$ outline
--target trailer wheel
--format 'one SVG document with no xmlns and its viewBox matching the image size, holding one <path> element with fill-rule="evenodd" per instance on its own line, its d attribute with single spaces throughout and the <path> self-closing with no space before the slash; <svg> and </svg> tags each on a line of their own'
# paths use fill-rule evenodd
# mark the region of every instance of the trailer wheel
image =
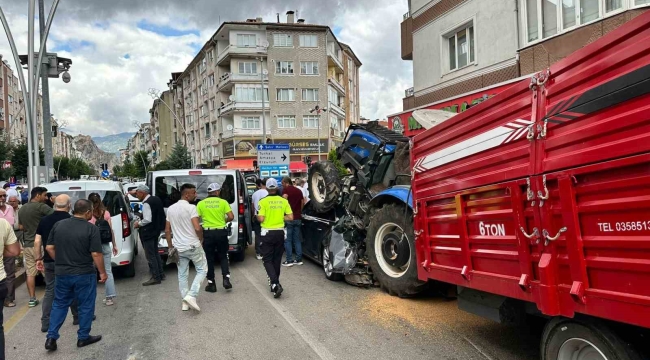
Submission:
<svg viewBox="0 0 650 360">
<path fill-rule="evenodd" d="M 631 345 L 625 342 L 600 321 L 588 319 L 584 320 L 560 318 L 555 318 L 549 322 L 545 328 L 541 344 L 541 360 L 640 360 L 641 358 Z"/>
<path fill-rule="evenodd" d="M 331 161 L 320 161 L 313 164 L 309 170 L 308 177 L 308 186 L 310 199 L 313 203 L 313 209 L 319 213 L 323 213 L 328 211 L 335 207 L 338 203 L 341 189 L 339 178 L 338 170 Z"/>
<path fill-rule="evenodd" d="M 402 297 L 408 297 L 416 295 L 426 289 L 427 283 L 419 280 L 417 274 L 416 258 L 414 242 L 412 215 L 410 210 L 405 214 L 403 205 L 388 204 L 377 210 L 371 218 L 367 228 L 366 249 L 371 268 L 381 287 L 390 294 Z"/>
</svg>

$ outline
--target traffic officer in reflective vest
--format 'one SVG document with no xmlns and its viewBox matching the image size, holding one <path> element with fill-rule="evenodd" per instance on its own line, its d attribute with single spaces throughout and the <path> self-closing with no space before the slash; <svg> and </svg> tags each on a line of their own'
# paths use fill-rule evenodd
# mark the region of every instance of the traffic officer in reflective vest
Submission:
<svg viewBox="0 0 650 360">
<path fill-rule="evenodd" d="M 283 289 L 279 282 L 280 271 L 284 249 L 284 237 L 285 239 L 284 225 L 285 221 L 292 221 L 293 217 L 291 208 L 287 200 L 278 194 L 278 184 L 276 180 L 272 178 L 267 180 L 266 187 L 269 194 L 260 200 L 257 217 L 261 225 L 261 242 L 260 246 L 263 258 L 263 263 L 270 280 L 271 290 L 276 298 L 280 297 Z"/>
<path fill-rule="evenodd" d="M 220 197 L 221 184 L 217 183 L 213 183 L 208 186 L 208 197 L 198 203 L 197 208 L 198 215 L 202 218 L 204 231 L 204 238 L 203 247 L 205 252 L 208 265 L 208 271 L 207 275 L 208 283 L 205 289 L 206 292 L 217 292 L 214 267 L 215 257 L 215 250 L 219 257 L 223 279 L 223 287 L 228 290 L 231 289 L 229 266 L 227 253 L 229 249 L 228 232 L 226 225 L 235 218 L 228 202 Z"/>
</svg>

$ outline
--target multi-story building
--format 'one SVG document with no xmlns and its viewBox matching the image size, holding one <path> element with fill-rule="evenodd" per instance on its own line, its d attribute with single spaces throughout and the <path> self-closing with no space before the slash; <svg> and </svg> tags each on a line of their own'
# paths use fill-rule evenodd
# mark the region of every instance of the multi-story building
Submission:
<svg viewBox="0 0 650 360">
<path fill-rule="evenodd" d="M 398 122 L 407 130 L 420 129 L 409 114 L 419 108 L 433 108 L 459 112 L 505 89 L 518 79 L 542 70 L 625 23 L 650 7 L 650 0 L 526 0 L 504 1 L 462 0 L 409 0 L 409 9 L 401 25 L 401 59 L 413 61 L 413 87 L 406 90 L 403 102 L 403 112 L 389 116 L 391 123 Z"/>
<path fill-rule="evenodd" d="M 150 122 L 151 136 L 150 141 L 151 145 L 151 149 L 150 155 L 153 165 L 157 165 L 162 161 L 166 160 L 171 152 L 176 140 L 179 135 L 175 133 L 177 128 L 172 114 L 168 106 L 172 101 L 172 96 L 171 91 L 167 90 L 160 95 L 160 99 L 155 99 L 150 110 Z"/>
<path fill-rule="evenodd" d="M 256 156 L 256 145 L 267 141 L 292 144 L 291 157 L 293 161 L 300 161 L 303 155 L 323 154 L 342 140 L 345 128 L 359 117 L 359 69 L 361 63 L 349 46 L 340 43 L 328 26 L 308 24 L 302 19 L 295 21 L 294 13 L 289 11 L 286 22 L 265 22 L 260 18 L 239 22 L 224 22 L 182 73 L 174 73 L 169 83 L 171 106 L 183 123 L 187 145 L 195 163 L 210 166 L 221 160 L 244 160 L 250 164 Z M 319 113 L 314 110 L 317 106 L 326 110 Z M 266 141 L 262 136 L 266 129 Z"/>
<path fill-rule="evenodd" d="M 56 132 L 53 131 L 52 144 L 52 152 L 54 157 L 59 156 L 71 158 L 75 157 L 76 153 L 74 149 L 74 137 L 62 131 L 57 130 Z M 57 127 L 58 130 L 59 123 L 56 119 L 52 118 L 51 122 L 53 127 Z"/>
<path fill-rule="evenodd" d="M 141 123 L 137 131 L 129 140 L 127 144 L 128 154 L 129 159 L 133 161 L 136 154 L 141 151 L 146 151 L 150 156 L 153 148 L 152 137 L 151 123 Z"/>
<path fill-rule="evenodd" d="M 5 134 L 12 143 L 16 143 L 22 141 L 19 139 L 26 139 L 25 112 L 23 98 L 20 88 L 19 81 L 9 64 L 7 60 L 2 60 L 2 55 L 0 55 L 0 133 Z"/>
</svg>

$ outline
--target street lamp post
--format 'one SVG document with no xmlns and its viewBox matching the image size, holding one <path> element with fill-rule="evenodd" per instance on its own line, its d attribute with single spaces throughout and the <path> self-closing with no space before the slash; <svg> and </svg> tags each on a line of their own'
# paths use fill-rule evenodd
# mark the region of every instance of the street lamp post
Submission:
<svg viewBox="0 0 650 360">
<path fill-rule="evenodd" d="M 321 140 L 320 136 L 321 120 L 321 114 L 324 110 L 327 114 L 328 108 L 322 108 L 321 109 L 319 105 L 316 105 L 312 110 L 311 108 L 310 113 L 314 113 L 315 111 L 318 116 L 318 125 L 317 123 L 318 133 L 317 135 L 318 139 L 318 161 L 321 161 Z"/>
<path fill-rule="evenodd" d="M 188 146 L 188 134 L 185 127 L 178 117 L 175 111 L 164 101 L 160 95 L 160 90 L 153 88 L 149 88 L 148 93 L 154 100 L 158 100 L 160 101 L 167 107 L 177 123 L 184 133 L 185 143 L 186 149 Z M 191 156 L 192 162 L 193 160 L 193 156 Z"/>
</svg>

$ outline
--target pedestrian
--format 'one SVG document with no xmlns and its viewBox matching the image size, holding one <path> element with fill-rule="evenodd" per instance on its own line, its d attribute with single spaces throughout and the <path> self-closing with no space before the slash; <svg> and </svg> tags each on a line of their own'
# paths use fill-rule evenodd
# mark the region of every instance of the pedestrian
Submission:
<svg viewBox="0 0 650 360">
<path fill-rule="evenodd" d="M 104 266 L 100 233 L 97 227 L 89 223 L 93 213 L 93 208 L 91 202 L 81 198 L 74 203 L 73 217 L 58 222 L 53 226 L 48 237 L 46 250 L 55 262 L 55 296 L 50 315 L 50 320 L 45 347 L 48 351 L 56 351 L 60 328 L 65 320 L 69 308 L 76 298 L 78 302 L 78 309 L 79 325 L 77 347 L 83 347 L 101 341 L 101 335 L 93 336 L 90 333 L 95 310 L 95 302 L 97 290 L 96 268 L 100 275 L 99 283 L 104 283 L 107 278 Z"/>
<path fill-rule="evenodd" d="M 114 234 L 112 230 L 112 223 L 110 214 L 106 209 L 98 193 L 90 193 L 88 200 L 93 204 L 93 215 L 89 222 L 98 227 L 100 234 L 102 246 L 102 251 L 105 269 L 107 275 L 107 279 L 105 285 L 105 297 L 104 302 L 106 306 L 112 306 L 114 303 L 114 299 L 117 295 L 115 286 L 114 277 L 112 272 L 111 255 L 117 255 L 118 251 Z"/>
<path fill-rule="evenodd" d="M 268 276 L 271 288 L 275 298 L 279 298 L 283 290 L 279 280 L 284 244 L 285 235 L 284 231 L 285 221 L 289 221 L 293 220 L 292 211 L 288 201 L 277 193 L 278 185 L 276 180 L 272 178 L 266 181 L 266 187 L 269 195 L 260 200 L 258 212 L 258 219 L 261 224 L 261 248 L 264 266 Z"/>
<path fill-rule="evenodd" d="M 40 223 L 37 229 L 34 243 L 35 255 L 37 259 L 36 264 L 37 270 L 44 273 L 46 287 L 42 305 L 41 332 L 47 332 L 49 328 L 50 316 L 54 298 L 55 280 L 55 266 L 54 261 L 47 251 L 41 252 L 41 245 L 46 243 L 52 228 L 58 222 L 72 217 L 69 213 L 71 208 L 69 195 L 61 194 L 56 199 L 54 205 L 54 213 L 43 218 Z M 73 325 L 79 325 L 77 305 L 76 299 L 70 307 L 73 317 Z"/>
<path fill-rule="evenodd" d="M 7 295 L 3 301 L 3 306 L 8 307 L 15 307 L 13 290 L 14 288 L 13 282 L 15 279 L 15 257 L 8 257 L 3 258 L 4 269 L 6 276 Z M 0 219 L 4 219 L 11 225 L 12 229 L 16 223 L 16 214 L 14 209 L 11 204 L 8 203 L 8 193 L 4 188 L 0 190 Z M 12 288 L 11 295 L 10 294 L 9 288 Z M 15 195 L 12 199 L 16 199 Z"/>
<path fill-rule="evenodd" d="M 7 191 L 3 189 L 0 189 L 0 219 L 4 219 L 8 221 L 12 228 L 12 230 L 15 223 L 15 215 L 13 207 L 7 204 L 8 196 Z"/>
<path fill-rule="evenodd" d="M 265 180 L 257 179 L 256 182 L 257 190 L 253 193 L 252 198 L 253 206 L 255 213 L 253 217 L 252 225 L 255 235 L 255 247 L 256 257 L 258 260 L 262 260 L 260 245 L 261 239 L 261 227 L 257 217 L 258 213 L 259 203 L 260 200 L 268 195 L 266 188 Z"/>
<path fill-rule="evenodd" d="M 302 265 L 301 222 L 302 216 L 301 218 L 302 209 L 304 206 L 304 196 L 302 190 L 294 186 L 293 185 L 289 177 L 284 177 L 282 181 L 284 189 L 283 197 L 289 202 L 293 216 L 292 220 L 285 221 L 286 237 L 284 244 L 286 253 L 286 260 L 281 264 L 287 268 L 296 265 Z"/>
<path fill-rule="evenodd" d="M 28 189 L 22 188 L 18 188 L 20 189 L 21 203 L 23 205 L 27 204 L 29 201 L 29 193 Z"/>
<path fill-rule="evenodd" d="M 6 275 L 3 264 L 4 262 L 4 257 L 17 257 L 20 253 L 20 246 L 16 238 L 12 227 L 6 219 L 0 219 L 0 255 L 3 259 L 0 263 L 0 301 L 4 302 L 7 295 L 6 279 Z M 3 322 L 3 307 L 0 311 L 0 360 L 5 360 L 5 342 Z"/>
<path fill-rule="evenodd" d="M 162 260 L 158 250 L 158 245 L 160 236 L 165 227 L 166 218 L 162 201 L 157 196 L 151 196 L 149 187 L 145 185 L 139 185 L 136 190 L 136 196 L 142 203 L 142 220 L 136 221 L 134 226 L 139 229 L 139 234 L 148 264 L 151 275 L 150 279 L 141 285 L 146 286 L 161 284 L 161 281 L 165 279 Z"/>
<path fill-rule="evenodd" d="M 226 225 L 235 218 L 229 203 L 225 200 L 220 198 L 221 184 L 217 183 L 211 183 L 208 187 L 208 197 L 197 204 L 197 211 L 203 222 L 203 237 L 204 235 L 203 247 L 207 261 L 207 275 L 208 283 L 204 291 L 211 292 L 217 292 L 217 288 L 215 282 L 215 273 L 214 269 L 215 249 L 218 255 L 223 279 L 223 287 L 227 290 L 231 289 L 228 253 L 229 248 L 228 231 Z"/>
<path fill-rule="evenodd" d="M 45 204 L 51 208 L 55 207 L 54 206 L 54 204 L 55 196 L 48 192 L 46 195 Z"/>
<path fill-rule="evenodd" d="M 16 257 L 10 256 L 5 256 L 3 259 L 6 278 L 7 295 L 4 301 L 4 307 L 15 307 L 15 289 L 16 261 Z M 13 208 L 15 221 L 13 227 L 15 235 L 18 241 L 19 245 L 23 243 L 24 233 L 20 228 L 19 219 L 19 210 L 22 205 L 20 203 L 20 196 L 17 194 L 13 195 L 9 195 L 7 203 Z"/>
<path fill-rule="evenodd" d="M 202 246 L 203 240 L 203 230 L 200 224 L 196 207 L 190 203 L 196 200 L 196 186 L 191 184 L 183 184 L 180 189 L 181 199 L 173 205 L 168 208 L 165 234 L 169 249 L 176 248 L 179 257 L 178 272 L 179 289 L 182 297 L 182 311 L 188 311 L 190 307 L 196 311 L 200 311 L 197 300 L 201 285 L 207 274 L 207 260 Z M 194 264 L 196 275 L 188 291 L 189 266 L 190 261 Z M 172 240 L 172 231 L 174 235 Z"/>
<path fill-rule="evenodd" d="M 34 187 L 31 192 L 31 200 L 27 204 L 23 205 L 20 211 L 20 225 L 22 225 L 24 232 L 23 255 L 27 278 L 26 282 L 29 295 L 28 307 L 36 307 L 40 302 L 36 299 L 35 290 L 35 279 L 38 273 L 36 266 L 36 260 L 34 252 L 34 240 L 38 226 L 42 218 L 53 213 L 55 211 L 45 204 L 47 196 L 47 189 L 42 187 Z"/>
<path fill-rule="evenodd" d="M 302 178 L 299 178 L 297 182 L 298 184 L 299 189 L 303 192 L 303 195 L 305 199 L 305 205 L 310 201 L 309 197 L 309 193 L 306 180 Z"/>
</svg>

